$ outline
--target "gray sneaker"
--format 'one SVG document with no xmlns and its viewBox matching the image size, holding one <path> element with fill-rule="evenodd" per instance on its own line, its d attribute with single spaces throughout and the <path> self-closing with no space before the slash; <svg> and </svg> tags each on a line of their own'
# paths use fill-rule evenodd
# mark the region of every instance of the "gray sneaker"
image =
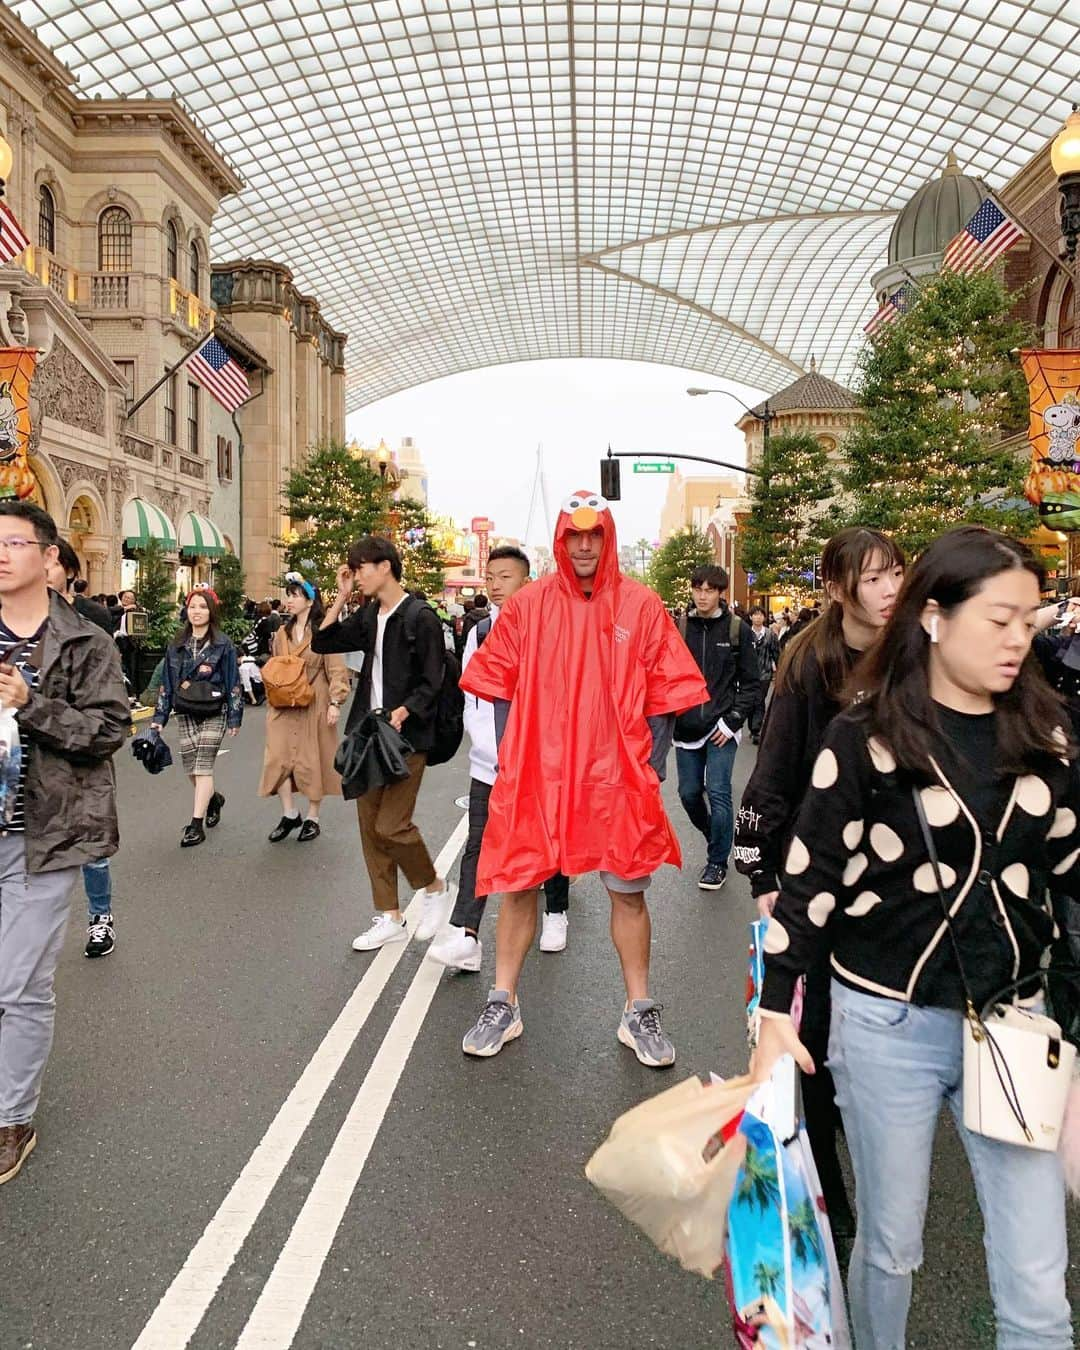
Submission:
<svg viewBox="0 0 1080 1350">
<path fill-rule="evenodd" d="M 466 1034 L 461 1045 L 465 1054 L 480 1057 L 491 1057 L 498 1053 L 506 1042 L 515 1039 L 521 1035 L 523 1027 L 518 1003 L 510 1004 L 508 991 L 495 989 L 489 992 L 488 1001 L 477 1022 Z"/>
<path fill-rule="evenodd" d="M 650 999 L 633 1000 L 630 1010 L 623 1013 L 617 1033 L 619 1042 L 633 1049 L 638 1060 L 646 1066 L 657 1068 L 669 1067 L 675 1062 L 675 1048 L 662 1029 L 659 1016 L 662 1006 Z"/>
</svg>

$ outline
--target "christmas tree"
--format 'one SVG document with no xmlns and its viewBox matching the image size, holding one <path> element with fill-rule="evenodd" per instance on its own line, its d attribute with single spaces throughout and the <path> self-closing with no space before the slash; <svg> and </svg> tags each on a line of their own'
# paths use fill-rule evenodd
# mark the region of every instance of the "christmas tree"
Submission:
<svg viewBox="0 0 1080 1350">
<path fill-rule="evenodd" d="M 666 605 L 685 608 L 690 599 L 690 576 L 697 567 L 715 564 L 713 551 L 702 533 L 689 527 L 673 535 L 654 552 L 647 568 L 648 585 L 658 593 Z"/>
<path fill-rule="evenodd" d="M 755 589 L 763 592 L 777 588 L 796 592 L 809 589 L 807 578 L 812 577 L 814 564 L 831 530 L 832 515 L 828 506 L 836 490 L 827 452 L 815 436 L 805 431 L 772 436 L 767 458 L 763 456 L 757 466 L 759 472 L 752 479 L 752 506 L 741 533 L 740 563 L 754 578 Z"/>
<path fill-rule="evenodd" d="M 865 417 L 844 443 L 845 523 L 873 526 L 892 534 L 909 554 L 916 555 L 940 532 L 959 522 L 981 523 L 1017 536 L 1031 532 L 1038 521 L 1021 496 L 1025 459 L 1002 445 L 1002 435 L 1024 426 L 1027 406 L 1026 384 L 1015 353 L 1030 337 L 1025 326 L 1009 316 L 1016 300 L 992 274 L 963 275 L 945 272 L 921 284 L 907 313 L 877 335 L 861 356 L 856 391 Z"/>
</svg>

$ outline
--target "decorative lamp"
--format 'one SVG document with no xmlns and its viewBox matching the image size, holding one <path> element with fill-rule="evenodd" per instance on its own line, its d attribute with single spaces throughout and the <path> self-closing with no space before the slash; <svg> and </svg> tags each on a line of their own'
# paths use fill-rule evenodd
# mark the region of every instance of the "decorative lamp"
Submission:
<svg viewBox="0 0 1080 1350">
<path fill-rule="evenodd" d="M 4 186 L 9 179 L 12 171 L 14 158 L 12 148 L 5 138 L 0 133 L 0 196 L 3 196 Z"/>
<path fill-rule="evenodd" d="M 1080 233 L 1080 107 L 1073 103 L 1073 109 L 1051 147 L 1051 163 L 1057 177 L 1061 195 L 1060 216 L 1067 258 L 1071 262 L 1075 261 Z"/>
</svg>

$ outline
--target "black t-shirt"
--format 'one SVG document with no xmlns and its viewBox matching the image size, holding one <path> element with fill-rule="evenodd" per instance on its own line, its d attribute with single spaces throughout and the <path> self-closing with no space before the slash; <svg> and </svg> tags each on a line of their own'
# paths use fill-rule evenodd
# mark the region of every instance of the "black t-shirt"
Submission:
<svg viewBox="0 0 1080 1350">
<path fill-rule="evenodd" d="M 948 759 L 946 773 L 956 776 L 961 794 L 983 830 L 996 830 L 1005 805 L 1010 783 L 995 774 L 997 758 L 996 714 L 992 712 L 981 714 L 963 713 L 940 704 L 935 705 L 944 736 L 944 750 Z"/>
</svg>

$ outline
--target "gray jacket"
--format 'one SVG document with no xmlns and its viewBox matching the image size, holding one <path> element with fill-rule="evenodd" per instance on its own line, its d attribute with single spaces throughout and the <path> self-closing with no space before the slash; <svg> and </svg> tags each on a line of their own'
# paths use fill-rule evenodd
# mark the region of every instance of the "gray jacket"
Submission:
<svg viewBox="0 0 1080 1350">
<path fill-rule="evenodd" d="M 17 714 L 21 735 L 31 747 L 24 802 L 27 872 L 47 872 L 99 860 L 116 852 L 119 841 L 112 756 L 124 743 L 131 721 L 116 642 L 81 616 L 62 598 L 51 591 L 49 620 L 38 655 L 39 679 L 26 704 Z"/>
</svg>

